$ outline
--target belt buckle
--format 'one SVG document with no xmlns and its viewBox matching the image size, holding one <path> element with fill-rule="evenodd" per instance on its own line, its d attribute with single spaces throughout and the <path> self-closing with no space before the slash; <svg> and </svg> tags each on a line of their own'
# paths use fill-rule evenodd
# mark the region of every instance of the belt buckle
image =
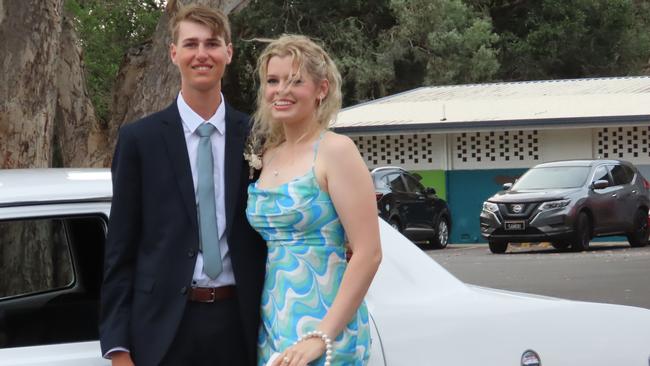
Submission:
<svg viewBox="0 0 650 366">
<path fill-rule="evenodd" d="M 216 298 L 215 291 L 217 289 L 213 288 L 208 288 L 210 296 L 210 298 L 204 302 L 212 303 L 215 302 Z"/>
</svg>

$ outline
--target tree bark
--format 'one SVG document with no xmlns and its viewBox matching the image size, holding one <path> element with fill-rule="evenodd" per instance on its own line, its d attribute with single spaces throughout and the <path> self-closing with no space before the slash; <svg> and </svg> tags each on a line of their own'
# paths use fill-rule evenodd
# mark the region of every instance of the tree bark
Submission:
<svg viewBox="0 0 650 366">
<path fill-rule="evenodd" d="M 162 15 L 152 41 L 130 50 L 120 70 L 114 91 L 110 122 L 104 125 L 97 119 L 85 85 L 81 49 L 70 19 L 65 16 L 63 6 L 65 0 L 0 0 L 0 64 L 2 79 L 0 86 L 0 168 L 55 167 L 91 167 L 108 166 L 111 160 L 117 131 L 121 125 L 163 108 L 173 100 L 179 89 L 180 79 L 177 69 L 169 60 L 168 50 L 170 42 L 167 26 L 169 14 Z M 250 0 L 201 0 L 197 2 L 221 9 L 227 14 L 244 8 Z M 182 4 L 181 0 L 170 0 L 169 4 Z"/>
<path fill-rule="evenodd" d="M 30 0 L 22 2 L 7 0 L 0 0 L 0 43 L 0 54 L 3 60 L 0 64 L 0 74 L 4 80 L 0 84 L 0 167 L 5 168 L 30 167 L 46 167 L 51 166 L 53 151 L 52 145 L 57 94 L 56 87 L 56 70 L 55 64 L 60 49 L 62 0 Z"/>
<path fill-rule="evenodd" d="M 0 72 L 4 79 L 0 86 L 0 168 L 52 167 L 71 166 L 105 166 L 108 147 L 105 129 L 99 124 L 86 90 L 79 44 L 70 20 L 64 16 L 63 0 L 30 0 L 24 1 L 0 0 L 0 53 L 1 57 Z"/>
<path fill-rule="evenodd" d="M 115 141 L 119 127 L 126 123 L 136 120 L 146 115 L 162 109 L 172 102 L 180 90 L 180 76 L 176 67 L 170 62 L 169 49 L 171 38 L 168 29 L 170 14 L 176 6 L 190 1 L 169 0 L 168 5 L 168 11 L 160 19 L 153 37 L 151 41 L 130 50 L 125 59 L 120 69 L 114 90 L 109 127 L 109 141 Z M 249 0 L 199 0 L 194 2 L 220 9 L 226 14 L 239 11 L 249 4 Z"/>
</svg>

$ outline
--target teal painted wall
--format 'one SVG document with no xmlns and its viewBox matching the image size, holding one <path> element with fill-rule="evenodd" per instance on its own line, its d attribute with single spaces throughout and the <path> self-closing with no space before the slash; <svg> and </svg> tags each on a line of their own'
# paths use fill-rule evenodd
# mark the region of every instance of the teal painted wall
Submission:
<svg viewBox="0 0 650 366">
<path fill-rule="evenodd" d="M 452 215 L 452 225 L 450 243 L 482 243 L 486 241 L 480 236 L 480 227 L 479 216 L 484 201 L 502 188 L 503 183 L 512 182 L 527 170 L 525 169 L 497 169 L 493 170 L 460 170 L 447 172 L 448 202 Z"/>
</svg>

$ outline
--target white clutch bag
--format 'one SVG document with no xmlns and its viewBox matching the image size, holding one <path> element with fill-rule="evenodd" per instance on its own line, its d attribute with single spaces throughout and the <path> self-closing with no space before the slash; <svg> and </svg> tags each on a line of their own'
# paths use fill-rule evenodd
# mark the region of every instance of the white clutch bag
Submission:
<svg viewBox="0 0 650 366">
<path fill-rule="evenodd" d="M 269 360 L 268 361 L 265 366 L 271 366 L 274 361 L 280 356 L 280 354 L 276 352 L 271 355 Z"/>
</svg>

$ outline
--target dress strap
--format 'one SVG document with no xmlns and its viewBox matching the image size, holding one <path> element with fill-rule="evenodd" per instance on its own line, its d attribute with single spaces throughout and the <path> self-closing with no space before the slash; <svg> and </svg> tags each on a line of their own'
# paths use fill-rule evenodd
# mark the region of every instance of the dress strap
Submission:
<svg viewBox="0 0 650 366">
<path fill-rule="evenodd" d="M 324 130 L 320 133 L 320 134 L 314 145 L 314 154 L 313 163 L 315 163 L 318 151 L 319 145 L 324 136 L 324 134 L 328 131 Z"/>
</svg>

